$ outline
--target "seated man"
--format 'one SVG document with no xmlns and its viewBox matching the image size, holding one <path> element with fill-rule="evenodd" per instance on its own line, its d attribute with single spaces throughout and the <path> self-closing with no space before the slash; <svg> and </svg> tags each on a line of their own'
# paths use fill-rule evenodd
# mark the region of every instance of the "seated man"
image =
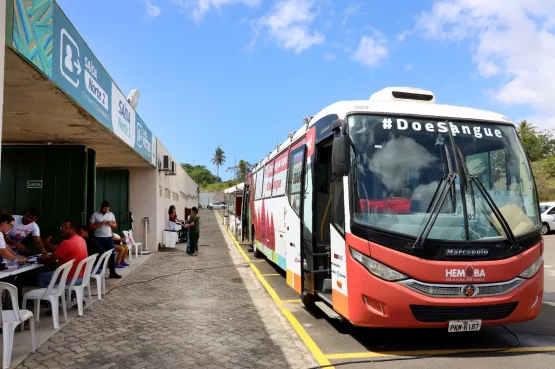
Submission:
<svg viewBox="0 0 555 369">
<path fill-rule="evenodd" d="M 73 278 L 77 267 L 80 262 L 88 257 L 87 246 L 85 240 L 76 234 L 76 230 L 77 226 L 76 222 L 67 220 L 60 226 L 61 235 L 64 240 L 60 245 L 56 247 L 54 252 L 50 256 L 46 257 L 41 256 L 36 260 L 41 264 L 46 264 L 57 263 L 57 267 L 75 259 L 74 263 L 68 275 L 66 284 L 69 284 Z M 47 288 L 54 272 L 49 272 L 41 273 L 38 278 L 38 283 L 40 288 Z M 85 268 L 82 268 L 79 275 L 76 285 L 81 283 Z M 55 282 L 58 283 L 59 279 Z"/>
<path fill-rule="evenodd" d="M 34 244 L 41 253 L 44 258 L 48 255 L 45 246 L 52 252 L 54 251 L 54 246 L 47 242 L 43 245 L 40 235 L 40 231 L 39 226 L 35 223 L 38 219 L 38 213 L 36 209 L 30 208 L 25 215 L 13 215 L 14 221 L 14 225 L 10 231 L 4 236 L 6 242 L 16 254 L 26 253 L 28 252 L 27 248 L 20 243 L 30 235 L 33 237 Z"/>
<path fill-rule="evenodd" d="M 117 234 L 112 233 L 112 236 L 114 240 L 114 250 L 117 254 L 115 266 L 117 268 L 124 268 L 125 266 L 129 266 L 129 264 L 125 262 L 128 252 L 128 247 L 123 241 L 119 235 Z"/>
<path fill-rule="evenodd" d="M 95 238 L 89 236 L 88 226 L 82 225 L 77 227 L 76 231 L 77 235 L 81 237 L 86 241 L 87 251 L 89 256 L 96 254 L 98 255 L 94 263 L 96 266 L 96 263 L 102 254 L 106 251 L 101 244 L 97 242 Z"/>
</svg>

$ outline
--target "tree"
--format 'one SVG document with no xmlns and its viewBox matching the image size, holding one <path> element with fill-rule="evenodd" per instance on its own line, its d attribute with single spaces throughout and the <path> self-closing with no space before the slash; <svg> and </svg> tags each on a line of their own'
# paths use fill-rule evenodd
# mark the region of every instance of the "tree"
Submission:
<svg viewBox="0 0 555 369">
<path fill-rule="evenodd" d="M 252 168 L 253 167 L 250 163 L 246 161 L 241 159 L 236 167 L 229 167 L 226 171 L 232 172 L 239 183 L 245 181 L 248 173 Z"/>
<path fill-rule="evenodd" d="M 216 164 L 217 172 L 216 177 L 219 177 L 219 168 L 226 162 L 226 158 L 225 153 L 221 148 L 222 147 L 218 146 L 215 151 L 214 155 L 211 161 L 215 166 Z"/>
<path fill-rule="evenodd" d="M 182 168 L 183 168 L 196 183 L 204 187 L 206 185 L 215 183 L 221 181 L 218 177 L 214 175 L 203 165 L 193 165 L 186 163 L 181 163 Z"/>
</svg>

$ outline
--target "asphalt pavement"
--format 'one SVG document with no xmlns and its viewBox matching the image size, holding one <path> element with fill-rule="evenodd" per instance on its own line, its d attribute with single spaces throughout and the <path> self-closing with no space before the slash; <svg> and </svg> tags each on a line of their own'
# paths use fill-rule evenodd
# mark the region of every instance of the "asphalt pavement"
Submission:
<svg viewBox="0 0 555 369">
<path fill-rule="evenodd" d="M 446 330 L 414 329 L 404 330 L 360 328 L 328 318 L 322 313 L 307 310 L 301 303 L 298 296 L 286 283 L 284 274 L 280 269 L 264 259 L 255 259 L 247 244 L 238 245 L 249 259 L 271 295 L 275 293 L 275 301 L 292 314 L 294 322 L 298 322 L 298 333 L 309 346 L 314 346 L 312 351 L 321 364 L 327 361 L 335 367 L 352 369 L 382 367 L 387 368 L 444 368 L 455 369 L 503 367 L 504 369 L 539 368 L 551 368 L 555 367 L 552 361 L 555 354 L 555 235 L 546 235 L 545 240 L 545 281 L 544 300 L 539 317 L 532 321 L 507 325 L 511 332 L 501 326 L 483 327 L 480 332 L 448 334 Z M 491 352 L 512 347 L 518 343 L 517 347 L 507 351 Z M 456 356 L 439 357 L 430 355 L 450 355 L 456 353 Z"/>
</svg>

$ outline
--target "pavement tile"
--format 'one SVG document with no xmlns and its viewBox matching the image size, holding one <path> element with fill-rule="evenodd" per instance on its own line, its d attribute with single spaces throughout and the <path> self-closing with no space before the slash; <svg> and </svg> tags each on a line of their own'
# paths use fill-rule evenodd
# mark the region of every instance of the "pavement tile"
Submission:
<svg viewBox="0 0 555 369">
<path fill-rule="evenodd" d="M 251 277 L 245 277 L 251 270 L 237 268 L 213 212 L 201 212 L 202 223 L 199 256 L 191 257 L 186 254 L 183 246 L 153 254 L 148 260 L 130 274 L 101 300 L 95 300 L 93 309 L 85 309 L 85 315 L 71 321 L 17 368 L 116 368 L 120 369 L 137 368 L 306 368 L 315 362 L 292 330 L 287 332 L 281 319 L 276 319 L 277 308 L 263 290 L 251 287 L 258 281 Z"/>
</svg>

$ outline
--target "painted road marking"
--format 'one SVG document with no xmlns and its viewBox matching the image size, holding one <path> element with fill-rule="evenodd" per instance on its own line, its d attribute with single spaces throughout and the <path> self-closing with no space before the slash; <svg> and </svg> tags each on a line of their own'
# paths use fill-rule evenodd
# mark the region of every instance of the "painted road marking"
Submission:
<svg viewBox="0 0 555 369">
<path fill-rule="evenodd" d="M 551 352 L 555 351 L 555 346 L 548 346 L 544 347 L 520 347 L 509 349 L 495 348 L 461 349 L 456 349 L 450 350 L 448 349 L 432 350 L 402 351 L 380 352 L 374 352 L 370 351 L 366 352 L 330 354 L 326 355 L 326 359 L 333 360 L 360 359 L 381 357 L 398 356 L 415 356 L 438 355 L 436 356 L 464 353 L 485 352 L 483 353 L 499 351 L 503 350 L 504 353 L 532 352 Z"/>
<path fill-rule="evenodd" d="M 299 303 L 302 301 L 299 299 L 294 299 L 290 300 L 281 300 L 282 303 Z"/>
<path fill-rule="evenodd" d="M 281 274 L 277 274 L 275 273 L 273 274 L 262 274 L 263 277 L 276 276 L 281 276 Z"/>
<path fill-rule="evenodd" d="M 250 266 L 260 282 L 264 287 L 296 332 L 312 354 L 320 366 L 324 366 L 328 368 L 334 368 L 321 350 L 302 326 L 289 310 L 283 307 L 283 300 L 281 300 L 275 291 L 268 283 L 254 264 L 250 262 Z M 229 229 L 224 225 L 231 239 L 246 261 L 250 261 L 248 256 L 241 247 Z M 218 211 L 216 213 L 222 223 L 224 222 Z"/>
</svg>

